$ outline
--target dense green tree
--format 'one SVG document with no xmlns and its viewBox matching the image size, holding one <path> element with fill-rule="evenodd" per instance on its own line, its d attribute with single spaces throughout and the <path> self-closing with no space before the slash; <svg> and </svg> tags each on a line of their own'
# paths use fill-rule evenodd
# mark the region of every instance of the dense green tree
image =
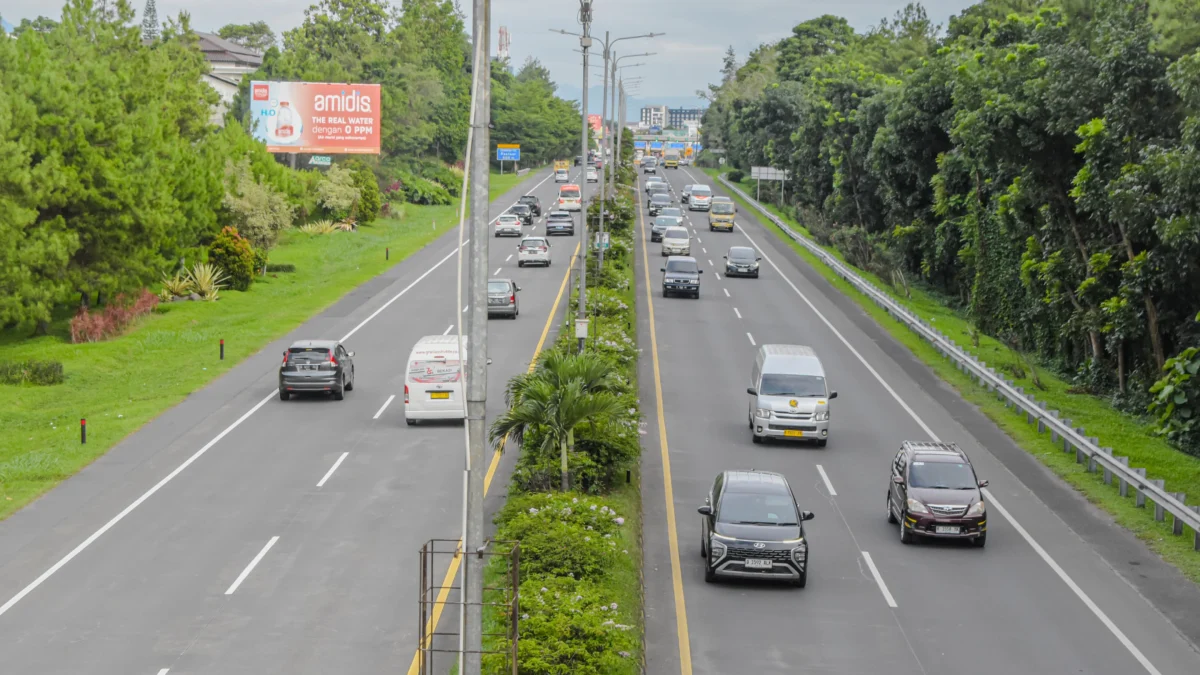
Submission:
<svg viewBox="0 0 1200 675">
<path fill-rule="evenodd" d="M 218 36 L 240 45 L 261 52 L 265 52 L 276 45 L 277 39 L 274 33 L 265 21 L 258 21 L 247 24 L 227 24 L 218 30 Z"/>
</svg>

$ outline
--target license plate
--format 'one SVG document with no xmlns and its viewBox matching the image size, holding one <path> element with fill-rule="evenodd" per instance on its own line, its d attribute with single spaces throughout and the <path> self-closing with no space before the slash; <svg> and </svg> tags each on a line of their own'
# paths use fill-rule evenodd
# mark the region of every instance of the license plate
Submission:
<svg viewBox="0 0 1200 675">
<path fill-rule="evenodd" d="M 960 534 L 960 526 L 949 526 L 937 525 L 936 528 L 936 534 Z"/>
<path fill-rule="evenodd" d="M 783 434 L 787 437 L 803 437 L 804 432 L 797 430 L 785 430 Z"/>
<path fill-rule="evenodd" d="M 744 562 L 747 569 L 771 569 L 773 564 L 771 560 L 761 559 L 748 559 Z"/>
<path fill-rule="evenodd" d="M 501 299 L 491 298 L 493 299 L 489 299 L 489 305 L 502 305 L 507 303 L 507 300 Z"/>
<path fill-rule="evenodd" d="M 449 399 L 449 392 L 430 392 L 430 398 L 435 400 L 442 399 Z"/>
<path fill-rule="evenodd" d="M 314 365 L 300 365 L 298 369 L 307 371 L 311 370 L 316 370 L 318 366 Z"/>
</svg>

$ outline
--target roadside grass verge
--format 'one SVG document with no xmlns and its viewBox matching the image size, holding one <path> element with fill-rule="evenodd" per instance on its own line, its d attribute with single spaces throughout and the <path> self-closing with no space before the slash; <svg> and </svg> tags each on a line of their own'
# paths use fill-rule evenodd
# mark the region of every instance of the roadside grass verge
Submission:
<svg viewBox="0 0 1200 675">
<path fill-rule="evenodd" d="M 974 331 L 968 319 L 916 286 L 910 286 L 911 299 L 897 293 L 888 282 L 855 267 L 856 272 L 889 294 L 893 299 L 935 325 L 951 339 L 1048 405 L 1114 451 L 1116 455 L 1129 456 L 1131 466 L 1144 467 L 1149 477 L 1166 480 L 1166 490 L 1200 495 L 1200 460 L 1178 451 L 1155 435 L 1148 421 L 1118 411 L 1102 398 L 1071 392 L 1072 385 L 1052 371 L 1038 366 L 996 339 Z M 1200 556 L 1193 549 L 1193 535 L 1187 527 L 1183 536 L 1173 536 L 1170 515 L 1161 523 L 1153 521 L 1153 508 L 1137 508 L 1132 497 L 1120 497 L 1115 479 L 1111 486 L 1103 483 L 1099 473 L 1090 474 L 1047 435 L 1039 432 L 990 393 L 955 368 L 952 363 L 882 309 L 770 222 L 763 225 L 804 259 L 834 287 L 857 302 L 866 313 L 1001 428 L 1023 448 L 1082 493 L 1091 502 L 1111 513 L 1117 523 L 1131 531 L 1196 583 L 1200 583 Z M 811 236 L 808 230 L 768 203 L 764 207 L 805 235 Z M 753 194 L 753 179 L 744 179 L 739 186 L 749 194 Z M 822 247 L 848 266 L 842 254 L 831 247 Z M 706 168 L 702 170 L 715 180 L 721 171 Z M 751 206 L 735 194 L 731 197 L 749 211 Z M 1034 372 L 1044 388 L 1039 389 L 1034 382 Z"/>
<path fill-rule="evenodd" d="M 138 322 L 126 335 L 101 343 L 70 344 L 67 328 L 69 313 L 55 321 L 48 336 L 34 337 L 9 331 L 0 333 L 0 361 L 62 361 L 66 382 L 56 386 L 0 385 L 0 503 L 0 520 L 7 517 L 90 463 L 152 419 L 340 299 L 343 295 L 429 244 L 457 224 L 457 205 L 433 207 L 402 205 L 392 216 L 360 227 L 358 232 L 311 236 L 292 229 L 284 233 L 270 257 L 271 265 L 295 265 L 295 271 L 260 275 L 248 292 L 221 291 L 219 301 L 162 303 L 156 313 Z M 492 200 L 516 186 L 526 177 L 492 176 Z M 87 418 L 87 444 L 80 444 L 80 418 Z M 226 359 L 219 360 L 219 342 L 225 339 Z"/>
</svg>

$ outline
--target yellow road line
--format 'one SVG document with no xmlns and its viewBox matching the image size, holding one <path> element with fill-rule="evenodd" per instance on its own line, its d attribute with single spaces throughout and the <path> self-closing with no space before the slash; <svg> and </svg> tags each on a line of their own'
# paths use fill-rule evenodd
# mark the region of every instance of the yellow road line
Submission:
<svg viewBox="0 0 1200 675">
<path fill-rule="evenodd" d="M 444 610 L 451 587 L 461 564 L 461 556 L 456 554 L 452 559 L 436 599 L 428 629 L 423 639 L 423 644 L 431 640 Z M 527 372 L 532 372 L 536 365 L 538 356 L 543 348 L 569 280 L 570 272 L 579 254 L 583 242 L 579 242 L 568 266 L 559 290 L 529 365 Z M 498 466 L 504 448 L 508 439 L 507 435 L 497 451 L 494 453 L 484 480 L 483 490 L 486 497 Z M 407 675 L 417 675 L 420 661 L 420 650 L 418 649 L 414 656 Z"/>
<path fill-rule="evenodd" d="M 639 204 L 637 209 L 641 234 L 650 334 L 660 446 L 663 468 L 663 475 L 673 587 L 681 670 L 681 675 L 692 675 L 690 652 L 690 641 L 682 579 L 671 473 L 657 344 L 647 247 L 645 223 L 642 211 Z"/>
</svg>

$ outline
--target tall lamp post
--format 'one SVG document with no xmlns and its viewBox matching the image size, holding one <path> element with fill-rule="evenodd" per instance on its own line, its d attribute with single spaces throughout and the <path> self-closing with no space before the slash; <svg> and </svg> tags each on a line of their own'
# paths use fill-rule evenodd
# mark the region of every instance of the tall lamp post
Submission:
<svg viewBox="0 0 1200 675">
<path fill-rule="evenodd" d="M 614 59 L 614 64 L 611 72 L 613 97 L 614 138 L 610 140 L 609 148 L 611 153 L 611 184 L 615 186 L 619 161 L 621 133 L 624 125 L 624 108 L 618 108 L 619 99 L 617 71 L 621 69 L 645 65 L 645 63 L 639 63 L 624 65 L 619 65 L 620 61 L 626 58 L 652 56 L 657 53 L 648 52 L 640 54 L 626 55 Z"/>
</svg>

